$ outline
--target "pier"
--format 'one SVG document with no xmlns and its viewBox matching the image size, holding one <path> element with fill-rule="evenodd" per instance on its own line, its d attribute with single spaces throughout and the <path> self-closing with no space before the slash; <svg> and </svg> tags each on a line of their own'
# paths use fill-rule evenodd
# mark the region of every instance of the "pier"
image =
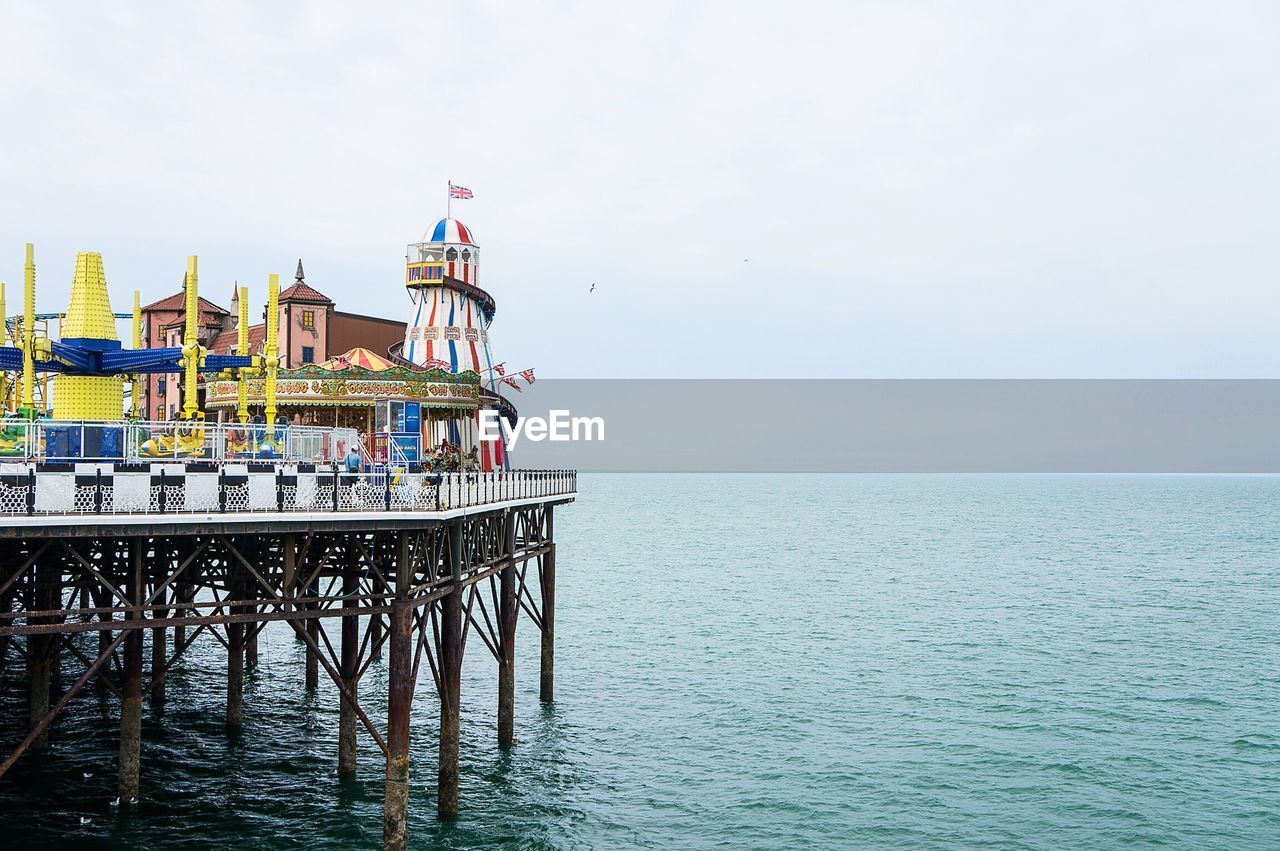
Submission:
<svg viewBox="0 0 1280 851">
<path fill-rule="evenodd" d="M 226 694 L 209 697 L 208 712 L 225 711 L 227 727 L 234 730 L 254 708 L 244 702 L 244 670 L 258 661 L 257 636 L 267 622 L 284 621 L 307 649 L 306 688 L 320 687 L 320 669 L 342 699 L 335 767 L 340 776 L 356 771 L 356 748 L 377 747 L 385 757 L 384 849 L 406 848 L 409 789 L 415 778 L 409 763 L 410 718 L 424 658 L 440 705 L 437 811 L 444 820 L 458 815 L 460 675 L 469 635 L 476 635 L 497 664 L 496 746 L 514 744 L 515 641 L 521 613 L 541 635 L 540 698 L 549 702 L 554 692 L 555 559 L 554 511 L 578 496 L 574 471 L 408 472 L 342 473 L 336 465 L 209 462 L 117 463 L 4 463 L 0 487 L 0 677 L 24 676 L 30 697 L 28 717 L 4 719 L 0 780 L 24 755 L 57 745 L 58 715 L 90 685 L 119 699 L 118 789 L 122 808 L 146 795 L 147 781 L 140 768 L 142 701 L 164 702 L 166 677 L 196 641 L 217 642 L 226 652 Z M 386 707 L 374 707 L 361 697 L 360 682 L 371 662 L 386 658 L 389 683 Z M 54 670 L 72 683 L 54 699 Z"/>
</svg>

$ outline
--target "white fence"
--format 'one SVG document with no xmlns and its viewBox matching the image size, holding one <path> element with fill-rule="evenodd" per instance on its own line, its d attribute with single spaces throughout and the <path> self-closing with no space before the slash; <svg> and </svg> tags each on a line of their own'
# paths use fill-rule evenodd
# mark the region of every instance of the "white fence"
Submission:
<svg viewBox="0 0 1280 851">
<path fill-rule="evenodd" d="M 109 465 L 81 464 L 75 472 L 36 471 L 35 467 L 0 474 L 0 515 L 237 513 L 242 512 L 433 512 L 576 494 L 576 470 L 519 470 L 484 473 L 428 473 L 388 472 L 347 474 L 335 465 L 324 468 L 280 466 L 273 470 L 252 471 L 245 465 L 191 468 L 160 462 L 147 470 L 116 471 Z"/>
<path fill-rule="evenodd" d="M 218 461 L 272 461 L 324 463 L 340 460 L 346 454 L 349 442 L 358 438 L 352 430 L 309 426 L 224 423 L 193 424 L 177 421 L 138 421 L 117 423 L 54 421 L 29 422 L 10 419 L 0 423 L 0 459 L 44 461 L 126 461 L 130 462 L 199 460 Z"/>
</svg>

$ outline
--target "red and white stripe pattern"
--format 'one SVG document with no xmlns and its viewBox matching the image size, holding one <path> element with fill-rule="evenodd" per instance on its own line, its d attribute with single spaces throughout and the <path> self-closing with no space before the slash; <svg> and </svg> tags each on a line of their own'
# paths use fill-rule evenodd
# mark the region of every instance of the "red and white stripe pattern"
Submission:
<svg viewBox="0 0 1280 851">
<path fill-rule="evenodd" d="M 495 374 L 489 346 L 489 328 L 480 304 L 466 294 L 443 286 L 432 286 L 421 289 L 421 298 L 414 308 L 414 315 L 406 326 L 404 357 L 416 365 L 431 368 L 441 368 L 454 373 L 474 370 L 487 386 Z"/>
</svg>

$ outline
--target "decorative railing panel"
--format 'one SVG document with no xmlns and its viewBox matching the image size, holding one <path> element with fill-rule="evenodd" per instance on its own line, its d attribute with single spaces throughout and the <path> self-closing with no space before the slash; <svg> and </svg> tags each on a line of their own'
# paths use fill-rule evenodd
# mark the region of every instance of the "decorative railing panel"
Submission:
<svg viewBox="0 0 1280 851">
<path fill-rule="evenodd" d="M 76 464 L 53 470 L 34 464 L 4 464 L 0 479 L 0 515 L 100 515 L 231 514 L 251 512 L 306 513 L 383 512 L 440 512 L 512 502 L 573 496 L 577 491 L 576 470 L 523 470 L 458 473 L 388 471 L 347 473 L 336 465 L 217 465 L 198 462 L 191 464 Z"/>
</svg>

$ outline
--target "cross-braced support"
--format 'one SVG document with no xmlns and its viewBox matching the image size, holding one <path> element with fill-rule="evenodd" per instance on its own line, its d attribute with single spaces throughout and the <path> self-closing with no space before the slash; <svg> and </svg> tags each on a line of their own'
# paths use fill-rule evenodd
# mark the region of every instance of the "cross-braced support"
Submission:
<svg viewBox="0 0 1280 851">
<path fill-rule="evenodd" d="M 238 729 L 253 707 L 245 704 L 244 673 L 260 630 L 273 620 L 287 623 L 306 649 L 309 686 L 320 689 L 320 668 L 340 699 L 338 771 L 345 776 L 355 770 L 357 746 L 371 741 L 386 757 L 384 846 L 397 849 L 407 847 L 410 715 L 421 662 L 425 657 L 440 703 L 437 809 L 441 818 L 457 817 L 461 667 L 472 626 L 498 663 L 498 731 L 500 746 L 515 744 L 515 633 L 520 611 L 545 633 L 554 605 L 554 555 L 548 502 L 479 511 L 449 520 L 331 525 L 308 522 L 263 525 L 191 523 L 188 527 L 131 534 L 107 527 L 82 534 L 0 538 L 0 676 L 28 673 L 29 717 L 0 725 L 0 742 L 13 750 L 0 766 L 0 780 L 24 753 L 46 742 L 52 722 L 89 682 L 120 701 L 119 791 L 122 804 L 137 799 L 146 786 L 141 774 L 141 701 L 163 704 L 167 676 L 197 641 L 215 641 L 227 655 L 227 725 Z M 360 681 L 382 657 L 388 682 L 385 732 L 362 706 Z M 64 693 L 50 687 L 58 661 L 83 670 Z M 144 666 L 144 637 L 150 635 L 150 665 Z M 79 633 L 98 633 L 98 642 L 86 641 Z"/>
</svg>

